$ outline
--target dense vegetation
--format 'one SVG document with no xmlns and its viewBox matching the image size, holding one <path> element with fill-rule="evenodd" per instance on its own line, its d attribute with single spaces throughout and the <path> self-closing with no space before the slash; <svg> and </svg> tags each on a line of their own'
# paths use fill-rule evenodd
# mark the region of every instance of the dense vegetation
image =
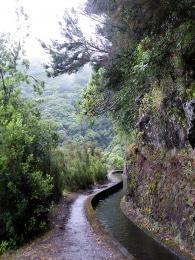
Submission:
<svg viewBox="0 0 195 260">
<path fill-rule="evenodd" d="M 29 85 L 34 84 L 35 91 L 41 88 L 39 82 L 34 82 L 25 72 L 27 65 L 24 59 L 21 59 L 21 48 L 20 44 L 11 42 L 9 37 L 1 36 L 0 41 L 0 126 L 0 191 L 0 250 L 3 251 L 8 246 L 14 246 L 23 242 L 29 235 L 33 235 L 45 229 L 47 225 L 47 220 L 46 216 L 52 202 L 58 198 L 62 191 L 57 185 L 58 179 L 58 175 L 54 175 L 51 170 L 51 151 L 57 146 L 58 140 L 58 136 L 54 128 L 51 124 L 41 119 L 38 103 L 34 101 L 25 100 L 21 95 L 20 87 L 24 82 Z M 17 68 L 22 66 L 22 62 L 24 65 L 19 72 Z"/>
<path fill-rule="evenodd" d="M 89 122 L 85 117 L 81 116 L 78 101 L 85 86 L 90 78 L 91 70 L 87 65 L 83 70 L 78 73 L 74 75 L 64 75 L 54 78 L 48 78 L 40 61 L 41 60 L 32 60 L 30 65 L 29 72 L 35 78 L 45 82 L 45 86 L 42 93 L 43 102 L 40 107 L 42 116 L 46 119 L 56 123 L 60 137 L 60 143 L 65 143 L 75 141 L 82 143 L 91 142 L 103 148 L 107 147 L 112 139 L 113 133 L 112 125 L 111 121 L 104 117 L 96 118 Z M 32 88 L 23 87 L 23 91 L 26 97 L 31 98 L 33 97 L 33 93 Z"/>
<path fill-rule="evenodd" d="M 53 172 L 60 172 L 63 177 L 62 182 L 67 190 L 72 191 L 76 191 L 80 189 L 85 189 L 91 187 L 95 183 L 105 181 L 107 170 L 105 165 L 102 160 L 102 152 L 100 148 L 95 147 L 91 143 L 87 143 L 82 145 L 78 145 L 78 143 L 70 143 L 72 144 L 67 144 L 63 147 L 59 147 L 53 154 L 53 159 L 54 165 Z"/>
<path fill-rule="evenodd" d="M 73 14 L 65 14 L 64 21 L 62 24 L 62 34 L 65 38 L 65 42 L 56 42 L 51 46 L 44 46 L 51 55 L 53 59 L 53 63 L 47 67 L 49 72 L 54 75 L 58 75 L 62 73 L 71 73 L 77 71 L 86 63 L 91 62 L 95 70 L 95 75 L 90 83 L 84 96 L 85 102 L 83 106 L 88 115 L 103 114 L 106 110 L 112 113 L 116 122 L 127 132 L 135 126 L 135 120 L 138 116 L 135 99 L 139 95 L 147 93 L 151 90 L 151 86 L 155 81 L 161 90 L 161 82 L 165 75 L 175 81 L 178 79 L 184 84 L 179 83 L 178 90 L 183 98 L 189 84 L 186 80 L 190 77 L 194 77 L 193 71 L 194 69 L 194 5 L 193 1 L 166 1 L 116 1 L 88 0 L 85 9 L 82 13 L 100 21 L 100 23 L 97 28 L 98 40 L 88 41 L 83 35 L 79 27 L 78 21 Z"/>
</svg>

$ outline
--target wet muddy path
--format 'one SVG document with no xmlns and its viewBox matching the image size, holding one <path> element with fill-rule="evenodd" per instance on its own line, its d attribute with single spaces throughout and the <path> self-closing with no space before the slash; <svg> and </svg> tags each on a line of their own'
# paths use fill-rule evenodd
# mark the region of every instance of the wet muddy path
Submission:
<svg viewBox="0 0 195 260">
<path fill-rule="evenodd" d="M 70 218 L 67 224 L 65 235 L 69 238 L 64 240 L 66 241 L 62 254 L 58 256 L 58 259 L 80 259 L 84 260 L 89 259 L 114 259 L 112 253 L 109 248 L 107 248 L 101 244 L 100 240 L 93 232 L 85 216 L 84 209 L 84 205 L 86 200 L 88 196 L 86 195 L 80 195 L 72 206 Z"/>
<path fill-rule="evenodd" d="M 90 225 L 87 220 L 84 207 L 87 199 L 90 193 L 83 193 L 81 194 L 77 194 L 77 199 L 74 198 L 70 201 L 71 205 L 67 206 L 67 202 L 63 201 L 61 202 L 55 215 L 53 221 L 53 227 L 51 231 L 27 245 L 21 249 L 16 253 L 2 257 L 1 259 L 6 259 L 35 260 L 47 260 L 51 259 L 54 260 L 89 260 L 93 259 L 97 260 L 102 259 L 119 259 L 115 253 L 114 255 L 111 248 L 107 245 L 103 244 L 100 237 L 94 233 Z M 95 189 L 92 193 L 96 191 L 100 189 Z"/>
</svg>

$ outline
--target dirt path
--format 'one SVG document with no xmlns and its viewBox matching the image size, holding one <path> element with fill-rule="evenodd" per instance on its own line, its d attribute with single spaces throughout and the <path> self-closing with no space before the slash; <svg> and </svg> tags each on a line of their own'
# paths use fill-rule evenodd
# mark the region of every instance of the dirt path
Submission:
<svg viewBox="0 0 195 260">
<path fill-rule="evenodd" d="M 100 239 L 93 231 L 85 216 L 84 207 L 85 202 L 89 194 L 85 193 L 86 194 L 79 194 L 77 198 L 73 197 L 68 203 L 72 203 L 71 207 L 68 207 L 67 202 L 62 200 L 53 218 L 53 227 L 52 231 L 41 237 L 35 240 L 35 241 L 21 249 L 16 253 L 9 256 L 7 255 L 0 259 L 33 260 L 75 260 L 89 260 L 96 259 L 94 260 L 105 259 L 120 259 L 114 255 L 112 251 L 108 246 L 103 244 Z"/>
</svg>

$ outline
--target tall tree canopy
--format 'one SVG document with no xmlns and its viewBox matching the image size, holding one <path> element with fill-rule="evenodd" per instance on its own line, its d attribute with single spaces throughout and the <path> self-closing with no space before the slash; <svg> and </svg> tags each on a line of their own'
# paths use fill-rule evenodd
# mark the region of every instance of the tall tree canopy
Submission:
<svg viewBox="0 0 195 260">
<path fill-rule="evenodd" d="M 183 78 L 184 83 L 182 92 L 185 92 L 184 88 L 189 84 L 189 80 L 194 77 L 195 42 L 195 9 L 194 0 L 180 0 L 176 2 L 172 0 L 161 1 L 151 0 L 141 0 L 137 1 L 131 0 L 111 0 L 107 1 L 97 0 L 88 0 L 82 13 L 96 20 L 100 21 L 96 28 L 97 40 L 92 40 L 88 41 L 84 36 L 75 17 L 75 11 L 71 14 L 65 13 L 64 20 L 64 24 L 62 24 L 62 33 L 64 37 L 64 42 L 60 43 L 55 40 L 51 46 L 43 46 L 51 53 L 52 61 L 48 67 L 51 73 L 55 76 L 62 73 L 72 73 L 78 70 L 89 61 L 92 65 L 96 74 L 89 85 L 84 96 L 85 101 L 83 105 L 85 112 L 92 115 L 109 111 L 114 117 L 119 119 L 121 125 L 126 126 L 127 130 L 135 124 L 136 115 L 135 98 L 139 95 L 148 91 L 152 82 L 160 82 L 166 74 L 174 81 L 179 78 Z"/>
</svg>

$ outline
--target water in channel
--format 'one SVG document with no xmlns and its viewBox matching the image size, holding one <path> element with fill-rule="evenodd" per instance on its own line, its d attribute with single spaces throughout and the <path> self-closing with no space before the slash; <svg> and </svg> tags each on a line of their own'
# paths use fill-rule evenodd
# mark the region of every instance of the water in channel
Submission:
<svg viewBox="0 0 195 260">
<path fill-rule="evenodd" d="M 151 260 L 164 260 L 181 259 L 159 244 L 153 239 L 147 235 L 142 231 L 127 218 L 123 213 L 120 208 L 120 203 L 121 199 L 124 194 L 122 190 L 121 190 L 99 202 L 96 209 L 96 213 L 98 218 L 121 244 L 128 250 L 130 254 L 134 256 L 138 259 Z"/>
</svg>

